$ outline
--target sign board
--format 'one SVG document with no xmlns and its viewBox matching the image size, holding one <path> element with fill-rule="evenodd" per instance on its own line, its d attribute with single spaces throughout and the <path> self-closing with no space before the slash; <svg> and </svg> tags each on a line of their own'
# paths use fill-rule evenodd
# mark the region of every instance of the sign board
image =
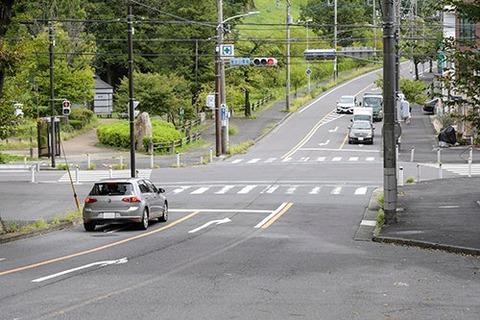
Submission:
<svg viewBox="0 0 480 320">
<path fill-rule="evenodd" d="M 212 109 L 215 108 L 215 93 L 209 93 L 206 98 L 206 106 Z"/>
<path fill-rule="evenodd" d="M 220 55 L 222 59 L 229 59 L 233 57 L 234 57 L 234 45 L 232 44 L 221 44 L 220 47 Z"/>
<path fill-rule="evenodd" d="M 221 119 L 222 121 L 226 120 L 226 109 L 227 109 L 225 104 L 222 104 L 221 107 Z"/>
<path fill-rule="evenodd" d="M 240 66 L 241 65 L 250 65 L 251 63 L 251 62 L 250 58 L 231 58 L 230 61 L 230 65 Z"/>
</svg>

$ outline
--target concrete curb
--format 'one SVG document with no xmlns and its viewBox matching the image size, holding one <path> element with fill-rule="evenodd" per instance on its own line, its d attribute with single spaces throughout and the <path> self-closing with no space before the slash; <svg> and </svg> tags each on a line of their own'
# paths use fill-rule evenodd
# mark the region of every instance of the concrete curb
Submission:
<svg viewBox="0 0 480 320">
<path fill-rule="evenodd" d="M 39 236 L 53 232 L 59 231 L 72 228 L 79 224 L 81 222 L 63 222 L 58 224 L 50 226 L 44 229 L 35 230 L 24 232 L 19 232 L 0 234 L 0 244 L 2 244 L 15 241 L 29 238 Z"/>
</svg>

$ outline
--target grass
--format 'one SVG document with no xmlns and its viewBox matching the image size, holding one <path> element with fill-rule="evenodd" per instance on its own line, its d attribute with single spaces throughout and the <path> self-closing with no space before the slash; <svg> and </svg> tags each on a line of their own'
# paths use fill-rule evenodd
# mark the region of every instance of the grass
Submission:
<svg viewBox="0 0 480 320">
<path fill-rule="evenodd" d="M 382 193 L 378 195 L 377 200 L 380 208 L 379 208 L 376 221 L 377 221 L 377 228 L 379 229 L 378 233 L 380 233 L 380 231 L 383 227 L 385 223 L 384 201 L 384 194 Z"/>
<path fill-rule="evenodd" d="M 12 221 L 2 222 L 3 229 L 1 233 L 11 234 L 20 233 L 26 233 L 34 231 L 42 230 L 58 225 L 62 223 L 74 223 L 81 220 L 81 214 L 77 211 L 70 211 L 60 216 L 56 217 L 50 222 L 49 222 L 44 219 L 40 219 L 33 222 L 25 224 L 20 222 Z"/>
<path fill-rule="evenodd" d="M 240 144 L 234 145 L 229 147 L 227 151 L 228 154 L 237 154 L 244 153 L 254 142 L 253 140 L 249 140 Z"/>
</svg>

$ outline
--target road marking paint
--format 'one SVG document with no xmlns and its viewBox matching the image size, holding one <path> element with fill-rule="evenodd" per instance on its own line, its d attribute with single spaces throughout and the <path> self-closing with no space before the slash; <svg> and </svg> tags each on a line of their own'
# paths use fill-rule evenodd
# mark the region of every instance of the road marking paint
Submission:
<svg viewBox="0 0 480 320">
<path fill-rule="evenodd" d="M 225 186 L 220 190 L 214 193 L 217 194 L 224 194 L 226 193 L 235 187 L 234 185 L 227 185 Z"/>
<path fill-rule="evenodd" d="M 54 278 L 71 273 L 77 271 L 89 268 L 94 266 L 98 266 L 102 267 L 110 265 L 127 263 L 129 261 L 128 260 L 125 256 L 124 258 L 116 260 L 103 261 L 91 263 L 86 265 L 71 269 L 67 270 L 47 276 L 35 279 L 30 282 L 41 282 Z"/>
<path fill-rule="evenodd" d="M 328 140 L 324 142 L 318 143 L 319 146 L 324 146 L 329 144 L 330 140 L 329 138 Z"/>
<path fill-rule="evenodd" d="M 318 194 L 321 188 L 322 187 L 315 187 L 308 193 L 311 194 Z"/>
<path fill-rule="evenodd" d="M 69 259 L 80 256 L 96 252 L 110 248 L 116 246 L 151 235 L 165 230 L 170 228 L 182 222 L 191 218 L 199 213 L 197 210 L 160 228 L 134 236 L 102 246 L 87 250 L 64 256 L 20 267 L 12 269 L 6 270 L 0 272 L 0 276 L 38 267 Z"/>
<path fill-rule="evenodd" d="M 292 160 L 292 158 L 291 157 L 287 157 L 283 159 L 282 162 L 288 162 Z"/>
<path fill-rule="evenodd" d="M 300 162 L 308 162 L 310 158 L 311 157 L 301 157 L 299 161 Z"/>
<path fill-rule="evenodd" d="M 265 162 L 265 163 L 269 163 L 273 162 L 278 158 L 268 158 Z"/>
<path fill-rule="evenodd" d="M 172 191 L 174 194 L 177 194 L 182 192 L 190 188 L 192 186 L 182 186 L 182 187 L 175 189 Z"/>
<path fill-rule="evenodd" d="M 374 161 L 375 158 L 373 157 L 368 157 L 364 160 L 369 161 Z"/>
<path fill-rule="evenodd" d="M 290 203 L 284 202 L 274 211 L 255 226 L 255 228 L 259 228 L 266 229 L 285 213 L 293 204 L 294 203 Z"/>
<path fill-rule="evenodd" d="M 267 186 L 264 190 L 263 189 L 261 193 L 266 193 L 270 194 L 272 193 L 279 188 L 279 185 L 271 185 Z"/>
<path fill-rule="evenodd" d="M 236 159 L 232 161 L 232 164 L 235 164 L 243 161 L 243 159 Z"/>
<path fill-rule="evenodd" d="M 367 191 L 367 188 L 365 187 L 360 187 L 356 189 L 354 193 L 356 195 L 365 195 Z"/>
<path fill-rule="evenodd" d="M 288 194 L 293 194 L 297 188 L 299 186 L 292 186 L 290 187 L 289 187 L 285 193 Z"/>
<path fill-rule="evenodd" d="M 236 193 L 239 194 L 246 194 L 253 190 L 253 189 L 257 187 L 256 185 L 247 185 L 238 192 Z"/>
<path fill-rule="evenodd" d="M 340 193 L 342 189 L 342 187 L 335 187 L 331 192 L 330 194 L 335 195 L 341 194 Z"/>
<path fill-rule="evenodd" d="M 315 160 L 318 161 L 325 161 L 326 157 L 319 157 Z"/>
<path fill-rule="evenodd" d="M 342 157 L 333 157 L 331 161 L 333 162 L 337 162 L 342 160 Z"/>
<path fill-rule="evenodd" d="M 328 131 L 331 132 L 334 133 L 332 132 L 337 132 L 338 130 L 338 126 L 337 126 L 333 129 Z"/>
<path fill-rule="evenodd" d="M 444 206 L 438 206 L 439 209 L 453 209 L 458 208 L 461 206 L 455 205 L 446 205 Z"/>
<path fill-rule="evenodd" d="M 214 220 L 210 221 L 199 227 L 188 231 L 188 233 L 194 233 L 203 229 L 213 224 L 218 224 L 216 225 L 227 223 L 233 221 L 227 217 L 226 218 L 219 220 Z"/>
<path fill-rule="evenodd" d="M 190 194 L 202 194 L 208 190 L 209 190 L 209 187 L 201 187 L 191 192 Z"/>
<path fill-rule="evenodd" d="M 349 157 L 348 161 L 358 161 L 359 159 L 359 157 Z"/>
<path fill-rule="evenodd" d="M 246 163 L 255 163 L 261 160 L 261 158 L 255 158 L 250 160 Z"/>
</svg>

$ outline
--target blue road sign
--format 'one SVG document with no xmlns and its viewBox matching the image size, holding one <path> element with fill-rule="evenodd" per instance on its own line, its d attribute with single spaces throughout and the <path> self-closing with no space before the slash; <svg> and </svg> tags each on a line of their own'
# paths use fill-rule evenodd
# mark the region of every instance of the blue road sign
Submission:
<svg viewBox="0 0 480 320">
<path fill-rule="evenodd" d="M 230 61 L 230 65 L 250 65 L 251 63 L 251 62 L 250 58 L 231 58 Z"/>
</svg>

